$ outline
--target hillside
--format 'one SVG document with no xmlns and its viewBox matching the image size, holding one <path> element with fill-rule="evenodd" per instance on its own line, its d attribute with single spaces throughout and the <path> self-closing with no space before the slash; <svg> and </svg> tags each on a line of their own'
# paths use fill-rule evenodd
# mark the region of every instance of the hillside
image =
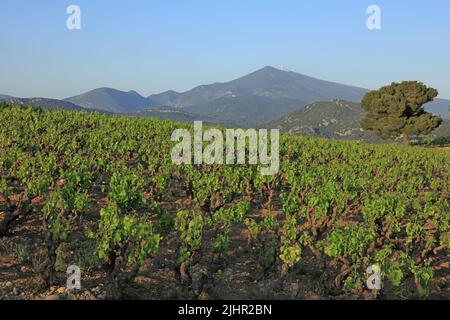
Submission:
<svg viewBox="0 0 450 320">
<path fill-rule="evenodd" d="M 19 105 L 36 107 L 40 108 L 55 109 L 80 110 L 83 110 L 83 108 L 70 102 L 55 99 L 41 98 L 10 98 L 2 101 L 2 102 L 13 105 Z"/>
<path fill-rule="evenodd" d="M 182 93 L 171 90 L 163 93 L 152 95 L 146 98 L 134 91 L 125 92 L 109 88 L 99 88 L 65 100 L 88 109 L 95 109 L 118 113 L 133 113 L 144 109 L 148 110 L 169 107 L 175 108 L 187 113 L 199 115 L 199 119 L 208 118 L 216 119 L 217 123 L 229 123 L 235 126 L 250 127 L 273 121 L 302 107 L 313 102 L 337 99 L 355 102 L 359 102 L 368 90 L 363 88 L 354 87 L 318 79 L 283 69 L 279 69 L 272 67 L 266 67 L 252 73 L 228 82 L 202 85 Z M 450 101 L 439 99 L 426 106 L 427 110 L 445 117 L 450 118 L 448 107 Z"/>
<path fill-rule="evenodd" d="M 429 103 L 425 105 L 425 109 L 429 112 L 439 115 L 446 119 L 450 120 L 450 113 L 449 109 L 450 105 L 450 100 L 442 99 L 436 99 L 436 100 Z"/>
<path fill-rule="evenodd" d="M 233 125 L 252 126 L 275 119 L 282 115 L 295 110 L 310 102 L 338 98 L 346 99 L 352 101 L 359 101 L 367 90 L 317 79 L 289 71 L 277 69 L 272 67 L 266 67 L 241 78 L 227 82 L 200 86 L 183 93 L 171 91 L 153 95 L 145 98 L 134 91 L 125 92 L 109 88 L 99 88 L 65 100 L 89 109 L 95 109 L 118 113 L 132 113 L 140 110 L 164 107 L 173 107 L 188 113 L 198 114 L 202 118 L 206 117 L 217 119 L 217 123 L 233 123 Z"/>
<path fill-rule="evenodd" d="M 432 136 L 437 137 L 450 137 L 450 120 L 445 120 L 441 125 L 441 126 L 434 131 L 433 130 Z"/>
<path fill-rule="evenodd" d="M 336 98 L 340 98 L 352 101 L 359 101 L 367 90 L 317 79 L 290 71 L 270 67 L 266 67 L 255 72 L 230 82 L 199 86 L 189 91 L 182 93 L 171 91 L 165 93 L 149 96 L 150 99 L 161 104 L 183 109 L 187 111 L 204 114 L 249 125 L 261 123 L 275 119 L 282 115 L 297 109 L 308 103 L 315 101 L 330 100 Z"/>
<path fill-rule="evenodd" d="M 83 94 L 65 99 L 65 101 L 71 102 L 77 105 L 79 105 L 87 109 L 93 109 L 116 113 L 128 113 L 137 111 L 156 104 L 150 100 L 143 97 L 134 91 L 126 92 L 110 88 L 99 88 Z"/>
<path fill-rule="evenodd" d="M 111 88 L 99 88 L 63 100 L 87 109 L 126 114 L 135 113 L 145 109 L 147 113 L 152 109 L 174 108 L 180 110 L 179 115 L 172 114 L 176 118 L 192 120 L 187 114 L 194 114 L 199 121 L 206 118 L 211 119 L 217 123 L 241 127 L 252 127 L 274 121 L 305 106 L 314 102 L 337 99 L 353 102 L 360 102 L 367 89 L 355 87 L 318 79 L 287 70 L 270 67 L 266 67 L 229 82 L 202 85 L 182 93 L 171 90 L 166 92 L 145 97 L 134 91 L 125 92 Z M 425 106 L 428 111 L 450 119 L 448 108 L 450 100 L 437 99 Z M 343 127 L 339 129 L 345 134 L 347 128 Z M 12 97 L 2 95 L 0 100 Z M 157 114 L 157 110 L 150 113 Z M 55 103 L 49 103 L 54 107 Z"/>
<path fill-rule="evenodd" d="M 111 88 L 98 88 L 76 96 L 67 98 L 60 103 L 62 108 L 70 108 L 70 105 L 64 105 L 65 101 L 86 109 L 97 110 L 114 113 L 145 115 L 145 112 L 151 116 L 159 114 L 163 118 L 171 117 L 185 121 L 191 121 L 193 116 L 198 120 L 209 119 L 215 123 L 238 127 L 254 127 L 270 122 L 276 122 L 281 118 L 311 103 L 336 99 L 359 103 L 368 89 L 355 87 L 318 79 L 287 70 L 270 67 L 266 67 L 252 73 L 228 82 L 199 86 L 191 90 L 181 93 L 171 90 L 166 92 L 145 97 L 134 91 L 125 92 Z M 448 108 L 450 101 L 443 99 L 438 99 L 424 106 L 426 110 L 450 120 Z M 342 137 L 351 136 L 359 137 L 359 134 L 350 134 L 347 127 L 354 122 L 353 116 L 343 109 L 344 114 L 350 117 L 342 128 L 333 125 L 331 131 L 339 133 Z M 57 107 L 57 100 L 41 98 L 39 105 L 52 108 Z M 164 114 L 154 110 L 171 109 L 181 110 L 177 114 L 173 112 Z M 324 137 L 332 134 L 330 130 L 322 130 Z M 0 100 L 11 99 L 8 95 L 0 95 Z M 34 98 L 29 102 L 36 103 Z M 309 126 L 307 122 L 305 128 Z"/>
<path fill-rule="evenodd" d="M 365 113 L 359 104 L 341 100 L 335 100 L 330 102 L 316 102 L 309 105 L 279 119 L 261 126 L 264 128 L 276 128 L 284 132 L 295 134 L 345 140 L 353 140 L 378 143 L 384 141 L 371 132 L 363 130 L 359 124 Z M 438 137 L 449 134 L 449 121 L 445 121 L 443 125 L 434 131 L 431 135 Z"/>
</svg>

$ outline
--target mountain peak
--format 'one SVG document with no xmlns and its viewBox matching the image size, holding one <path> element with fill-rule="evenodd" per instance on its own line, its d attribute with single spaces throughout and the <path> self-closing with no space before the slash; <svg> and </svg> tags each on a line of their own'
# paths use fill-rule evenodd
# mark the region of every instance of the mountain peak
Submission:
<svg viewBox="0 0 450 320">
<path fill-rule="evenodd" d="M 279 66 L 281 67 L 276 68 L 277 70 L 285 72 L 293 72 L 287 68 L 283 66 Z"/>
<path fill-rule="evenodd" d="M 137 91 L 133 90 L 128 91 L 129 94 L 140 95 Z"/>
<path fill-rule="evenodd" d="M 170 90 L 160 93 L 163 94 L 172 95 L 176 95 L 180 94 L 180 93 L 174 90 Z"/>
<path fill-rule="evenodd" d="M 276 68 L 272 66 L 266 66 L 260 69 L 261 71 L 264 70 L 276 70 Z"/>
<path fill-rule="evenodd" d="M 271 72 L 275 71 L 280 72 L 278 71 L 287 72 L 293 72 L 287 68 L 283 66 L 277 67 L 270 66 L 266 66 L 259 70 L 260 71 L 271 71 Z"/>
<path fill-rule="evenodd" d="M 77 96 L 65 99 L 66 100 L 87 109 L 94 109 L 111 112 L 120 113 L 126 113 L 138 110 L 142 108 L 147 107 L 152 103 L 133 90 L 126 92 L 111 88 L 103 87 L 102 88 L 98 88 Z"/>
<path fill-rule="evenodd" d="M 89 91 L 87 92 L 96 92 L 100 91 L 115 92 L 120 90 L 118 90 L 113 88 L 107 87 L 100 87 Z"/>
<path fill-rule="evenodd" d="M 260 124 L 277 118 L 315 101 L 329 101 L 336 98 L 359 102 L 367 91 L 363 89 L 326 81 L 290 71 L 284 67 L 266 66 L 258 70 L 237 79 L 228 82 L 199 86 L 189 91 L 181 93 L 165 93 L 149 97 L 159 104 L 180 108 L 195 114 L 205 114 L 231 122 L 250 124 Z"/>
</svg>

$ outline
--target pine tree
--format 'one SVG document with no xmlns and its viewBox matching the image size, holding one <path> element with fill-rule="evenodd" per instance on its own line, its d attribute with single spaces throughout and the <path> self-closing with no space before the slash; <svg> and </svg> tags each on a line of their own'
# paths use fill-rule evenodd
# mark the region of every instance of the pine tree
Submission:
<svg viewBox="0 0 450 320">
<path fill-rule="evenodd" d="M 428 87 L 422 83 L 415 81 L 407 81 L 400 83 L 393 83 L 378 90 L 367 93 L 362 100 L 362 107 L 368 114 L 362 119 L 361 124 L 362 128 L 366 130 L 372 130 L 379 136 L 384 139 L 397 138 L 402 136 L 404 144 L 409 146 L 409 135 L 427 135 L 442 123 L 442 118 L 429 113 L 424 110 L 424 105 L 429 102 L 433 101 L 438 95 L 438 90 Z"/>
</svg>

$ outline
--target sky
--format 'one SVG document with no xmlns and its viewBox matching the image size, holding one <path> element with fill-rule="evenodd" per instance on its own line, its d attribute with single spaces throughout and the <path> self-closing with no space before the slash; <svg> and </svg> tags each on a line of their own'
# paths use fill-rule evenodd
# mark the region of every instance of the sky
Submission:
<svg viewBox="0 0 450 320">
<path fill-rule="evenodd" d="M 450 0 L 344 0 L 272 0 L 127 0 L 0 0 L 0 94 L 28 97 L 66 98 L 99 87 L 112 87 L 123 91 L 134 90 L 145 96 L 169 90 L 186 91 L 198 85 L 232 80 L 266 66 L 284 67 L 293 71 L 325 80 L 374 89 L 395 81 L 418 80 L 439 90 L 441 98 L 450 98 Z M 81 8 L 81 30 L 70 30 L 66 28 L 67 7 L 73 4 Z M 378 5 L 381 10 L 381 30 L 368 30 L 366 23 L 369 16 L 366 11 L 369 5 Z"/>
</svg>

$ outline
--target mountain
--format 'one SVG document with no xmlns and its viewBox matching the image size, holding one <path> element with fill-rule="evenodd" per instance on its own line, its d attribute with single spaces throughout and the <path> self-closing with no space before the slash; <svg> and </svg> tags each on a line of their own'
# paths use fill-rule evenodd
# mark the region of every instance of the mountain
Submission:
<svg viewBox="0 0 450 320">
<path fill-rule="evenodd" d="M 360 122 L 365 113 L 360 104 L 341 100 L 335 100 L 330 102 L 316 102 L 278 119 L 261 126 L 261 128 L 274 129 L 280 129 L 280 131 L 293 134 L 331 138 L 343 140 L 355 140 L 376 143 L 384 141 L 370 131 L 366 131 L 361 128 Z M 441 126 L 431 133 L 431 136 L 438 137 L 448 135 L 450 130 L 450 121 L 446 120 Z"/>
<path fill-rule="evenodd" d="M 445 119 L 450 119 L 450 113 L 449 108 L 450 104 L 450 100 L 440 99 L 434 99 L 436 100 L 425 105 L 425 109 L 429 112 L 442 116 Z"/>
<path fill-rule="evenodd" d="M 365 113 L 359 104 L 342 100 L 335 100 L 330 102 L 315 102 L 293 112 L 277 120 L 271 122 L 262 126 L 264 128 L 275 128 L 287 133 L 341 139 L 352 140 L 373 141 L 378 139 L 373 133 L 361 129 L 359 122 Z"/>
<path fill-rule="evenodd" d="M 156 103 L 151 101 L 151 99 L 147 99 L 140 95 L 134 91 L 125 92 L 110 88 L 98 88 L 80 95 L 64 99 L 64 100 L 75 104 L 87 109 L 93 109 L 116 113 L 128 113 L 137 111 L 141 109 L 155 105 Z"/>
<path fill-rule="evenodd" d="M 233 81 L 200 86 L 183 93 L 171 91 L 149 96 L 149 99 L 158 104 L 182 109 L 189 112 L 199 114 L 205 114 L 244 126 L 250 126 L 271 121 L 313 102 L 320 101 L 327 101 L 338 99 L 354 102 L 360 102 L 364 96 L 369 90 L 314 78 L 287 70 L 270 67 L 266 67 L 257 71 Z M 450 119 L 448 108 L 450 100 L 437 99 L 426 105 L 426 110 Z"/>
<path fill-rule="evenodd" d="M 20 105 L 52 109 L 59 109 L 57 108 L 72 110 L 86 110 L 81 107 L 70 102 L 65 101 L 61 100 L 44 98 L 10 98 L 2 101 L 3 102 L 14 105 Z"/>
<path fill-rule="evenodd" d="M 4 95 L 0 94 L 0 100 L 4 100 L 13 98 L 13 97 L 8 95 Z"/>
<path fill-rule="evenodd" d="M 450 120 L 445 120 L 441 125 L 440 127 L 433 131 L 431 135 L 434 137 L 450 137 Z"/>
<path fill-rule="evenodd" d="M 205 114 L 228 121 L 233 121 L 245 125 L 252 125 L 269 121 L 295 110 L 309 103 L 316 101 L 329 100 L 337 98 L 358 102 L 368 90 L 317 79 L 290 71 L 270 67 L 266 67 L 257 71 L 233 81 L 200 86 L 183 93 L 172 91 L 150 96 L 149 99 L 161 105 L 166 105 L 182 109 L 186 111 L 201 114 Z"/>
<path fill-rule="evenodd" d="M 144 109 L 149 110 L 164 107 L 172 107 L 197 116 L 217 119 L 218 123 L 230 123 L 236 126 L 251 127 L 277 119 L 306 105 L 318 101 L 329 101 L 335 99 L 340 99 L 353 102 L 359 102 L 368 90 L 318 79 L 283 69 L 279 69 L 272 67 L 266 67 L 242 77 L 228 82 L 199 86 L 186 92 L 167 91 L 159 94 L 152 95 L 146 98 L 134 91 L 125 92 L 109 88 L 99 88 L 65 100 L 88 109 L 102 110 L 117 113 L 133 113 Z M 450 118 L 448 107 L 450 101 L 439 99 L 427 105 L 427 109 L 433 112 Z"/>
</svg>

